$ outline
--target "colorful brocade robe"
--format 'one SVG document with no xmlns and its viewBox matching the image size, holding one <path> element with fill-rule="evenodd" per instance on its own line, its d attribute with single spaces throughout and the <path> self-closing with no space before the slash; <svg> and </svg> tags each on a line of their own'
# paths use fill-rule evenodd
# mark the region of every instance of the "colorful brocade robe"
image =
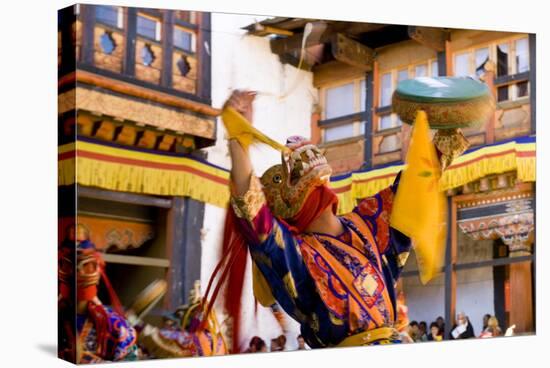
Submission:
<svg viewBox="0 0 550 368">
<path fill-rule="evenodd" d="M 88 308 L 88 315 L 77 315 L 77 328 L 81 352 L 78 363 L 80 364 L 91 363 L 97 363 L 107 361 L 131 361 L 138 360 L 138 347 L 136 343 L 137 335 L 135 330 L 126 319 L 107 306 L 97 304 Z M 90 316 L 92 312 L 96 316 Z M 99 322 L 101 326 L 96 325 Z"/>
<path fill-rule="evenodd" d="M 293 234 L 285 223 L 276 219 L 269 210 L 258 179 L 252 175 L 249 189 L 242 197 L 231 197 L 231 205 L 239 221 L 240 229 L 247 240 L 253 261 L 267 282 L 275 299 L 290 316 L 301 324 L 301 332 L 310 347 L 314 348 L 337 345 L 349 336 L 381 327 L 393 326 L 396 319 L 396 303 L 395 286 L 410 250 L 411 242 L 409 238 L 389 226 L 393 197 L 397 188 L 399 175 L 393 185 L 372 196 L 362 200 L 350 214 L 339 217 L 345 230 L 340 236 L 336 237 L 327 234 L 315 233 Z"/>
</svg>

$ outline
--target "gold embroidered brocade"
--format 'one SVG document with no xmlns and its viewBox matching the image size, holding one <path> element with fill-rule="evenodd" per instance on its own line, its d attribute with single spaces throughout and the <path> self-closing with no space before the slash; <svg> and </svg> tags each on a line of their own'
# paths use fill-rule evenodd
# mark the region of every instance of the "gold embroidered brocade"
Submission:
<svg viewBox="0 0 550 368">
<path fill-rule="evenodd" d="M 266 202 L 266 200 L 259 178 L 252 174 L 250 180 L 249 188 L 244 195 L 240 196 L 231 195 L 230 203 L 237 217 L 245 219 L 251 222 L 256 216 L 262 207 Z"/>
</svg>

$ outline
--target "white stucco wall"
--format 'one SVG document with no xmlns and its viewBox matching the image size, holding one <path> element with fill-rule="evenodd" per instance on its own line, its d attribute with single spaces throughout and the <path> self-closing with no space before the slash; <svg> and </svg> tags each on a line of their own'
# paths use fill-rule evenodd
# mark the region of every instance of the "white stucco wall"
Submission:
<svg viewBox="0 0 550 368">
<path fill-rule="evenodd" d="M 254 105 L 254 125 L 274 139 L 282 143 L 291 135 L 310 136 L 310 116 L 317 92 L 312 85 L 312 74 L 280 63 L 278 57 L 271 53 L 268 38 L 245 36 L 240 28 L 261 19 L 260 17 L 212 13 L 212 44 L 210 48 L 212 55 L 212 103 L 214 107 L 221 107 L 233 89 L 247 89 L 259 92 Z M 241 347 L 247 346 L 251 337 L 258 334 L 269 346 L 270 340 L 281 334 L 282 330 L 269 309 L 259 306 L 257 316 L 254 316 L 254 302 L 250 275 L 247 275 L 243 297 L 243 332 Z M 206 204 L 203 230 L 201 273 L 202 291 L 204 291 L 212 271 L 216 264 L 220 253 L 225 210 L 211 205 Z M 272 148 L 264 147 L 251 147 L 251 157 L 256 172 L 259 176 L 268 168 L 280 162 L 280 154 Z M 226 168 L 230 168 L 224 129 L 222 123 L 218 120 L 217 131 L 217 144 L 207 149 L 208 161 Z M 296 340 L 299 330 L 297 323 L 289 320 L 290 331 L 287 335 L 287 349 L 294 349 L 297 345 Z M 286 98 L 278 98 L 286 94 L 289 89 L 293 92 Z"/>
</svg>

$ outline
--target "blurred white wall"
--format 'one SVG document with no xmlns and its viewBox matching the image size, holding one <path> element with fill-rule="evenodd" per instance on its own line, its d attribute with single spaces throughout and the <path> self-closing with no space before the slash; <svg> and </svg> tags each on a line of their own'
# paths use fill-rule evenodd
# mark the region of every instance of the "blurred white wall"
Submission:
<svg viewBox="0 0 550 368">
<path fill-rule="evenodd" d="M 250 89 L 259 93 L 254 105 L 254 125 L 270 137 L 282 143 L 291 135 L 310 136 L 310 118 L 313 105 L 316 101 L 317 91 L 312 84 L 312 74 L 280 63 L 278 57 L 270 52 L 269 39 L 246 35 L 241 28 L 263 18 L 257 16 L 222 14 L 212 13 L 212 43 L 210 48 L 212 55 L 212 103 L 214 107 L 221 107 L 233 89 Z M 254 301 L 250 273 L 246 278 L 243 296 L 243 333 L 241 345 L 244 350 L 252 336 L 260 336 L 269 347 L 270 340 L 281 334 L 282 330 L 269 309 L 258 306 L 257 315 L 254 314 Z M 225 210 L 211 205 L 206 204 L 203 230 L 201 273 L 202 291 L 204 291 L 220 254 Z M 208 161 L 226 168 L 230 168 L 225 133 L 222 122 L 217 122 L 217 144 L 207 149 Z M 280 162 L 280 154 L 270 147 L 251 147 L 251 156 L 256 173 L 259 177 L 266 169 Z M 290 331 L 287 335 L 287 349 L 297 348 L 296 337 L 299 333 L 298 324 L 288 318 Z M 287 93 L 287 98 L 279 98 Z"/>
</svg>

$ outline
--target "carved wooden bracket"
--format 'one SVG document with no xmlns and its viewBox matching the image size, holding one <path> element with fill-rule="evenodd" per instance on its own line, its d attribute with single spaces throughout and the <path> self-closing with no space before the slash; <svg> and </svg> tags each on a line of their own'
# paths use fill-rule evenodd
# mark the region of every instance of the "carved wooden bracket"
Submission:
<svg viewBox="0 0 550 368">
<path fill-rule="evenodd" d="M 374 55 L 374 50 L 348 37 L 341 33 L 338 33 L 333 36 L 331 43 L 332 49 L 332 53 L 335 59 L 349 65 L 369 71 L 373 69 Z"/>
<path fill-rule="evenodd" d="M 430 27 L 412 26 L 408 26 L 408 33 L 410 38 L 425 46 L 433 49 L 440 52 L 445 50 L 445 42 L 448 38 L 448 32 L 440 28 Z"/>
</svg>

